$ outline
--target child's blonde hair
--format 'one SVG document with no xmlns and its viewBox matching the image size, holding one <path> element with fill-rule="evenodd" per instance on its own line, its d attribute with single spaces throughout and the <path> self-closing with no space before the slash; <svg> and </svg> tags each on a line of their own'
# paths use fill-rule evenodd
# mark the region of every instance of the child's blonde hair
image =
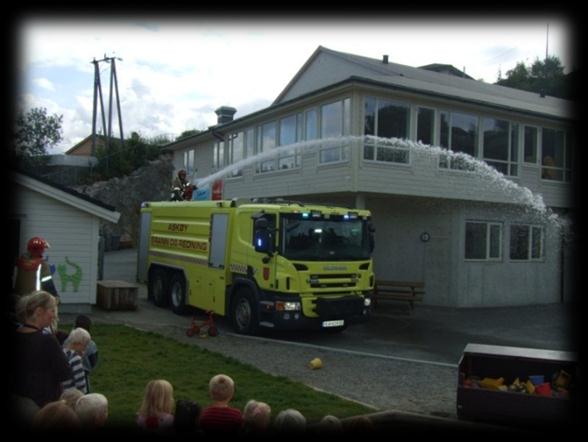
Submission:
<svg viewBox="0 0 588 442">
<path fill-rule="evenodd" d="M 260 402 L 253 399 L 248 401 L 244 408 L 243 413 L 243 418 L 246 424 L 251 426 L 257 428 L 263 429 L 268 427 L 270 423 L 271 415 L 271 408 L 268 404 L 264 402 Z"/>
<path fill-rule="evenodd" d="M 217 401 L 225 401 L 229 400 L 233 397 L 234 393 L 234 381 L 228 376 L 224 374 L 219 374 L 214 376 L 213 376 L 209 382 L 209 393 L 212 400 Z"/>
<path fill-rule="evenodd" d="M 59 431 L 75 429 L 79 429 L 81 425 L 80 421 L 75 411 L 62 400 L 58 400 L 53 402 L 49 402 L 36 413 L 33 419 L 32 425 L 35 430 L 51 431 L 59 430 Z"/>
<path fill-rule="evenodd" d="M 62 400 L 69 406 L 73 409 L 75 410 L 75 405 L 77 401 L 80 397 L 84 396 L 83 392 L 76 388 L 68 388 L 62 392 L 61 397 L 60 395 L 60 400 Z"/>
<path fill-rule="evenodd" d="M 159 379 L 148 382 L 146 387 L 143 401 L 139 410 L 139 414 L 146 417 L 154 416 L 160 413 L 166 413 L 171 414 L 173 411 L 174 402 L 173 391 L 173 386 L 167 380 Z"/>
</svg>

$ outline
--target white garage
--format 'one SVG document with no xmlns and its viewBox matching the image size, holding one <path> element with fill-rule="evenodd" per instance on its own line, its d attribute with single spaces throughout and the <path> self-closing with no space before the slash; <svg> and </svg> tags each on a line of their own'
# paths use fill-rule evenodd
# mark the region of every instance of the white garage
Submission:
<svg viewBox="0 0 588 442">
<path fill-rule="evenodd" d="M 120 215 L 114 208 L 74 191 L 24 173 L 14 173 L 12 177 L 14 193 L 14 205 L 9 211 L 10 241 L 11 257 L 15 258 L 25 252 L 28 240 L 34 236 L 40 236 L 47 240 L 51 247 L 46 253 L 48 262 L 52 269 L 54 282 L 61 299 L 61 312 L 70 312 L 87 313 L 91 311 L 91 305 L 96 304 L 96 284 L 98 276 L 100 225 L 101 221 L 117 223 Z"/>
</svg>

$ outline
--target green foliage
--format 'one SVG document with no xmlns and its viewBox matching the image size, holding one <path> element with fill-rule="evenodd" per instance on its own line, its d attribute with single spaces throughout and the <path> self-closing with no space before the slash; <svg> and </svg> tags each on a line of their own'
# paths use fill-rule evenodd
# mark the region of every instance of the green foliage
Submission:
<svg viewBox="0 0 588 442">
<path fill-rule="evenodd" d="M 183 132 L 178 136 L 175 139 L 175 141 L 181 140 L 181 139 L 189 137 L 195 135 L 199 134 L 202 131 L 194 129 L 192 130 L 187 130 Z"/>
<path fill-rule="evenodd" d="M 14 130 L 14 144 L 12 153 L 20 166 L 25 169 L 33 169 L 45 165 L 47 160 L 48 149 L 61 141 L 62 137 L 62 122 L 63 116 L 55 114 L 51 115 L 47 115 L 47 109 L 43 108 L 33 108 L 26 112 L 19 111 L 16 118 Z"/>
<path fill-rule="evenodd" d="M 160 137 L 150 140 L 142 138 L 137 132 L 133 132 L 130 137 L 121 145 L 120 140 L 112 138 L 109 146 L 101 145 L 96 148 L 96 156 L 98 160 L 98 164 L 93 171 L 92 181 L 101 180 L 107 180 L 111 178 L 124 176 L 145 165 L 149 161 L 156 159 L 159 154 L 160 146 L 169 142 L 166 138 Z"/>
<path fill-rule="evenodd" d="M 90 378 L 93 391 L 103 393 L 109 400 L 110 407 L 108 425 L 114 427 L 126 427 L 134 425 L 137 411 L 140 406 L 146 384 L 153 379 L 166 379 L 173 385 L 175 399 L 192 399 L 204 406 L 209 405 L 208 384 L 211 377 L 219 373 L 225 373 L 236 381 L 236 393 L 231 405 L 242 410 L 247 401 L 252 398 L 269 403 L 274 416 L 281 410 L 287 408 L 298 408 L 312 423 L 329 413 L 342 418 L 367 413 L 374 411 L 359 404 L 344 400 L 336 396 L 316 391 L 311 388 L 283 377 L 268 375 L 252 366 L 193 345 L 183 344 L 171 339 L 149 332 L 143 332 L 121 325 L 94 324 L 92 328 L 92 336 L 98 346 L 100 359 Z"/>
<path fill-rule="evenodd" d="M 61 128 L 63 116 L 55 114 L 51 116 L 47 115 L 47 109 L 43 108 L 33 108 L 26 112 L 19 111 L 16 119 L 15 136 L 15 148 L 17 156 L 24 155 L 32 156 L 48 154 L 47 149 L 55 145 L 62 139 Z"/>
<path fill-rule="evenodd" d="M 536 59 L 534 63 L 530 66 L 526 66 L 523 62 L 519 62 L 512 70 L 507 71 L 505 79 L 498 77 L 497 85 L 505 86 L 528 91 L 556 97 L 569 99 L 573 98 L 571 92 L 570 81 L 564 73 L 564 69 L 558 57 L 554 56 L 550 56 L 545 60 Z"/>
</svg>

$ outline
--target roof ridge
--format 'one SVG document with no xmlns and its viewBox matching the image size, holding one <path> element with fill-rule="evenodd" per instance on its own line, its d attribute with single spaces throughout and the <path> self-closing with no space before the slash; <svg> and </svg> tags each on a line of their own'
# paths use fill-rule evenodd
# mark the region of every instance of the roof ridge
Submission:
<svg viewBox="0 0 588 442">
<path fill-rule="evenodd" d="M 66 193 L 81 200 L 85 200 L 87 202 L 107 210 L 114 212 L 116 212 L 116 208 L 113 206 L 93 197 L 69 187 L 59 184 L 46 177 L 42 177 L 30 171 L 23 170 L 22 168 L 16 168 L 10 171 L 16 175 L 21 175 L 40 182 L 55 189 Z"/>
</svg>

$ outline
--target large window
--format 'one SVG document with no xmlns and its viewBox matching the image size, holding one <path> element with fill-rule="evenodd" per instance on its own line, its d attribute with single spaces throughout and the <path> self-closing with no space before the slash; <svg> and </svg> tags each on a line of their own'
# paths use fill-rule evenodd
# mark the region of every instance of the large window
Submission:
<svg viewBox="0 0 588 442">
<path fill-rule="evenodd" d="M 259 147 L 258 152 L 268 152 L 276 147 L 276 139 L 277 133 L 276 126 L 276 122 L 270 122 L 265 124 L 260 127 L 260 132 Z M 262 161 L 258 163 L 257 167 L 257 171 L 260 173 L 276 170 L 276 158 L 270 158 Z"/>
<path fill-rule="evenodd" d="M 525 163 L 536 164 L 537 162 L 538 131 L 537 127 L 528 126 L 524 126 L 524 130 L 523 135 L 524 135 L 523 148 L 523 159 Z"/>
<path fill-rule="evenodd" d="M 465 260 L 502 260 L 502 224 L 498 223 L 474 221 L 467 221 L 466 225 L 465 250 Z"/>
<path fill-rule="evenodd" d="M 427 108 L 419 107 L 417 111 L 417 141 L 427 145 L 432 145 L 434 140 L 433 136 L 434 132 L 434 120 L 435 110 Z"/>
<path fill-rule="evenodd" d="M 512 224 L 510 230 L 510 259 L 513 260 L 523 261 L 540 260 L 544 258 L 544 230 L 541 226 L 521 224 Z"/>
<path fill-rule="evenodd" d="M 346 99 L 323 105 L 320 112 L 321 121 L 320 125 L 321 129 L 321 138 L 337 138 L 349 135 L 350 131 L 350 99 Z M 348 146 L 343 140 L 340 145 L 322 147 L 319 152 L 319 163 L 321 164 L 345 161 L 349 159 Z"/>
<path fill-rule="evenodd" d="M 317 109 L 312 109 L 305 112 L 305 123 L 304 140 L 312 140 L 317 139 L 319 135 L 318 132 L 318 113 Z"/>
<path fill-rule="evenodd" d="M 512 176 L 518 176 L 518 124 L 510 123 L 509 121 L 490 118 L 483 118 L 482 123 L 483 159 L 490 165 L 505 175 Z"/>
<path fill-rule="evenodd" d="M 244 150 L 244 155 L 246 159 L 255 155 L 255 128 L 250 128 L 245 131 Z"/>
<path fill-rule="evenodd" d="M 566 140 L 566 133 L 562 130 L 558 130 L 543 128 L 542 133 L 542 146 L 541 175 L 543 179 L 557 181 L 571 181 L 571 140 Z"/>
<path fill-rule="evenodd" d="M 284 146 L 296 143 L 300 138 L 301 116 L 297 115 L 292 115 L 280 120 L 279 145 Z M 291 169 L 300 166 L 300 155 L 293 149 L 281 153 L 278 159 L 278 169 Z"/>
<path fill-rule="evenodd" d="M 407 139 L 409 135 L 410 109 L 408 105 L 400 102 L 381 99 L 373 97 L 366 97 L 365 101 L 364 128 L 364 135 L 378 137 L 376 138 L 366 138 L 364 146 L 364 159 L 387 162 L 405 163 L 409 163 L 409 148 L 405 146 L 394 145 L 390 142 L 378 138 L 389 138 Z"/>
<path fill-rule="evenodd" d="M 478 117 L 472 115 L 455 112 L 440 112 L 440 146 L 454 152 L 461 152 L 473 157 L 476 157 L 476 151 L 478 127 Z M 460 157 L 456 157 L 449 155 L 441 155 L 439 167 L 466 170 L 470 170 L 474 167 L 468 163 L 467 158 Z"/>
<path fill-rule="evenodd" d="M 244 146 L 244 142 L 245 136 L 244 132 L 237 132 L 239 133 L 234 133 L 229 136 L 227 142 L 228 146 L 229 163 L 232 164 L 238 163 L 240 161 L 245 158 Z M 233 177 L 242 175 L 242 169 L 234 169 L 231 174 Z"/>
<path fill-rule="evenodd" d="M 186 171 L 187 172 L 187 176 L 190 177 L 194 174 L 195 170 L 195 151 L 193 148 L 183 152 L 183 167 Z"/>
<path fill-rule="evenodd" d="M 225 167 L 225 141 L 215 141 L 213 149 L 213 170 L 219 170 Z"/>
</svg>

